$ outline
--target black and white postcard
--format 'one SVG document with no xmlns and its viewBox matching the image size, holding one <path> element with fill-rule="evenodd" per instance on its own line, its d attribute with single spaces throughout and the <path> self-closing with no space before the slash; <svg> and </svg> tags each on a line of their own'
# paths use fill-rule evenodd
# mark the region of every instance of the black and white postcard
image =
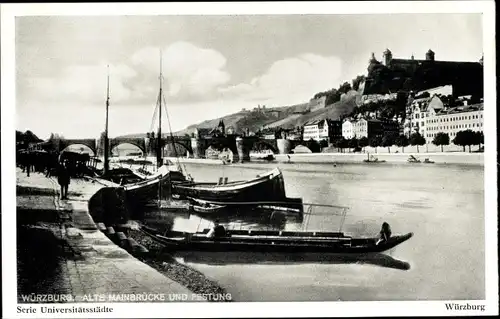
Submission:
<svg viewBox="0 0 500 319">
<path fill-rule="evenodd" d="M 286 2 L 1 4 L 2 78 L 2 203 L 3 311 L 8 318 L 181 317 L 258 317 L 445 316 L 498 315 L 498 292 L 496 146 L 495 7 L 493 1 L 382 2 Z"/>
</svg>

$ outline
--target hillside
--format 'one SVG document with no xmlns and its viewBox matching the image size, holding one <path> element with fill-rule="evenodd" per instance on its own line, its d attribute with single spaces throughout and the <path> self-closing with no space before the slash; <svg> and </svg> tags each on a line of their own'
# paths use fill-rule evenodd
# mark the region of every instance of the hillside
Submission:
<svg viewBox="0 0 500 319">
<path fill-rule="evenodd" d="M 315 120 L 332 119 L 336 120 L 344 116 L 349 114 L 353 111 L 356 106 L 356 100 L 357 94 L 351 92 L 355 91 L 351 91 L 339 101 L 327 106 L 324 108 L 312 112 L 297 116 L 295 113 L 286 118 L 282 120 L 271 123 L 265 126 L 270 128 L 277 127 L 281 127 L 286 129 L 290 129 L 299 126 L 303 126 L 307 122 Z"/>
<path fill-rule="evenodd" d="M 197 124 L 191 125 L 184 129 L 173 134 L 178 136 L 192 133 L 197 128 L 214 128 L 218 126 L 220 119 L 224 122 L 226 129 L 232 127 L 236 133 L 242 133 L 247 129 L 254 132 L 264 128 L 273 128 L 277 127 L 288 128 L 292 128 L 298 126 L 302 126 L 307 122 L 311 120 L 331 118 L 329 119 L 337 119 L 342 116 L 350 113 L 356 106 L 355 100 L 357 95 L 353 90 L 339 101 L 313 112 L 307 112 L 309 106 L 308 103 L 304 103 L 288 106 L 263 110 L 242 111 L 219 118 L 204 121 Z M 121 137 L 145 137 L 145 134 L 129 134 Z"/>
<path fill-rule="evenodd" d="M 200 123 L 189 126 L 183 130 L 175 133 L 175 135 L 180 135 L 189 134 L 195 130 L 195 128 L 213 128 L 217 126 L 220 120 L 223 120 L 226 128 L 232 127 L 236 133 L 243 133 L 247 128 L 251 131 L 257 131 L 271 123 L 286 121 L 290 118 L 296 118 L 302 115 L 298 113 L 305 113 L 308 108 L 308 102 L 294 105 L 274 108 L 270 108 L 263 110 L 254 110 L 242 111 L 219 118 L 204 121 Z"/>
</svg>

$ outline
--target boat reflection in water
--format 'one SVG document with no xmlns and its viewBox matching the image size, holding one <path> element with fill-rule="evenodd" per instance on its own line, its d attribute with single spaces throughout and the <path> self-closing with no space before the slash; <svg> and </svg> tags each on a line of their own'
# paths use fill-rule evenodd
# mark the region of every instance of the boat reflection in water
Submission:
<svg viewBox="0 0 500 319">
<path fill-rule="evenodd" d="M 184 251 L 182 252 L 176 252 L 174 256 L 179 262 L 186 263 L 210 265 L 226 265 L 249 264 L 284 265 L 317 264 L 365 264 L 401 270 L 410 270 L 410 263 L 396 259 L 386 254 L 382 253 L 352 254 L 318 253 L 275 253 L 253 252 L 190 252 Z"/>
</svg>

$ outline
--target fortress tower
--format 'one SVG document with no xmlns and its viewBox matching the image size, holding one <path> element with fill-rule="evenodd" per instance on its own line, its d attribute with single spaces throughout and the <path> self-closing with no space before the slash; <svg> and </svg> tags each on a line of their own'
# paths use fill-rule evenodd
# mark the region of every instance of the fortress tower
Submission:
<svg viewBox="0 0 500 319">
<path fill-rule="evenodd" d="M 383 64 L 386 66 L 388 66 L 392 59 L 392 52 L 388 49 L 386 49 L 383 53 Z"/>
<path fill-rule="evenodd" d="M 434 61 L 435 59 L 435 53 L 430 49 L 429 49 L 426 54 L 425 56 L 427 61 Z"/>
</svg>

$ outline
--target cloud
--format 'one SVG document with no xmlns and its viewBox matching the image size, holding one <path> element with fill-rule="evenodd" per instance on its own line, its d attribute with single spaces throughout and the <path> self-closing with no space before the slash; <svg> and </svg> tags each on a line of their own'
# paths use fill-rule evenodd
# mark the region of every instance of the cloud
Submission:
<svg viewBox="0 0 500 319">
<path fill-rule="evenodd" d="M 316 93 L 338 85 L 341 74 L 341 60 L 334 56 L 326 57 L 310 53 L 306 53 L 298 56 L 281 60 L 274 62 L 264 74 L 254 78 L 248 82 L 222 88 L 218 90 L 225 98 L 236 98 L 244 100 L 259 100 L 282 104 L 298 103 L 309 99 Z"/>
<path fill-rule="evenodd" d="M 167 92 L 172 97 L 199 97 L 207 95 L 214 91 L 217 87 L 226 83 L 230 80 L 230 75 L 224 69 L 226 62 L 226 58 L 219 52 L 215 50 L 198 47 L 188 42 L 175 42 L 162 50 L 163 71 Z M 159 73 L 160 54 L 158 48 L 148 47 L 133 54 L 131 61 L 136 68 L 144 69 L 150 72 Z"/>
<path fill-rule="evenodd" d="M 32 95 L 38 100 L 58 102 L 72 104 L 93 104 L 105 101 L 106 97 L 107 79 L 107 63 L 101 63 L 97 65 L 75 65 L 65 68 L 58 76 L 52 77 L 43 77 L 33 78 L 28 80 Z M 132 90 L 126 86 L 126 82 L 131 78 L 135 77 L 137 72 L 125 65 L 121 64 L 119 65 L 109 65 L 110 81 L 110 92 L 111 100 L 118 102 L 130 99 L 132 95 Z"/>
</svg>

